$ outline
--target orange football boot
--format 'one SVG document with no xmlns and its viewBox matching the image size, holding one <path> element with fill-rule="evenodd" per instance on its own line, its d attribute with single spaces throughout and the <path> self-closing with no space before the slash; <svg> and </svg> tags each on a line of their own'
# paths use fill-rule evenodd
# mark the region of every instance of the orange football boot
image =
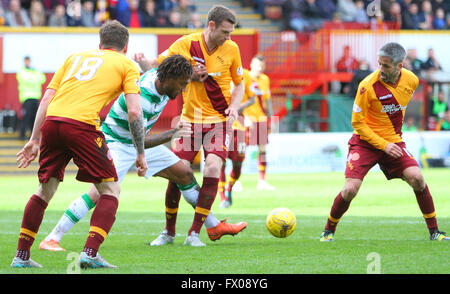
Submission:
<svg viewBox="0 0 450 294">
<path fill-rule="evenodd" d="M 52 239 L 48 241 L 44 240 L 40 243 L 39 248 L 41 250 L 58 251 L 66 251 L 65 249 L 59 246 L 59 242 L 56 241 Z"/>
<path fill-rule="evenodd" d="M 237 234 L 247 227 L 247 223 L 245 222 L 240 222 L 235 224 L 227 223 L 227 219 L 221 221 L 220 222 L 216 227 L 212 228 L 207 228 L 207 234 L 211 241 L 215 241 L 219 239 L 224 235 L 233 235 Z"/>
</svg>

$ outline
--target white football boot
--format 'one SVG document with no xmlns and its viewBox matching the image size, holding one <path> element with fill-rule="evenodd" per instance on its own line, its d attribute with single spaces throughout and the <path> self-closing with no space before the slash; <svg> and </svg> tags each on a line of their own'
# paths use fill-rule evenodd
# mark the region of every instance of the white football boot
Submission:
<svg viewBox="0 0 450 294">
<path fill-rule="evenodd" d="M 106 262 L 101 255 L 97 253 L 96 257 L 88 256 L 85 252 L 81 252 L 79 258 L 79 263 L 81 268 L 84 269 L 93 268 L 91 269 L 102 268 L 117 268 L 117 266 L 109 264 L 110 263 Z"/>
<path fill-rule="evenodd" d="M 206 246 L 205 244 L 201 242 L 199 238 L 199 234 L 192 231 L 191 233 L 186 239 L 184 243 L 184 245 L 186 245 L 194 247 L 201 247 Z"/>
<path fill-rule="evenodd" d="M 167 234 L 167 230 L 162 231 L 159 236 L 154 240 L 150 243 L 150 246 L 160 246 L 169 244 L 173 244 L 174 242 L 175 237 Z"/>
<path fill-rule="evenodd" d="M 24 260 L 18 257 L 14 257 L 13 262 L 12 260 L 11 267 L 14 268 L 42 268 L 42 265 L 39 264 L 32 260 L 31 258 L 27 260 Z"/>
</svg>

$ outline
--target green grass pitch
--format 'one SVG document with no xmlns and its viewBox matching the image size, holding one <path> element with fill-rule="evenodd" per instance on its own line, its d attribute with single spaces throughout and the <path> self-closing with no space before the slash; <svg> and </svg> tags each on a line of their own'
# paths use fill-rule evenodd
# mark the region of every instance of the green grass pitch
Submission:
<svg viewBox="0 0 450 294">
<path fill-rule="evenodd" d="M 247 221 L 249 226 L 237 236 L 224 236 L 220 241 L 210 242 L 203 227 L 200 237 L 207 246 L 203 248 L 185 247 L 183 243 L 193 218 L 193 210 L 182 198 L 179 211 L 175 244 L 162 247 L 151 247 L 146 245 L 155 238 L 164 227 L 164 197 L 167 181 L 160 178 L 144 179 L 130 173 L 124 180 L 115 224 L 99 252 L 110 263 L 118 265 L 118 269 L 89 270 L 82 273 L 154 274 L 364 274 L 376 271 L 383 274 L 449 274 L 449 243 L 429 241 L 426 226 L 411 188 L 401 180 L 386 181 L 381 172 L 369 172 L 358 195 L 339 224 L 333 243 L 320 243 L 319 239 L 334 199 L 344 184 L 343 173 L 332 172 L 326 173 L 284 174 L 270 174 L 266 177 L 272 185 L 276 186 L 276 191 L 256 191 L 256 175 L 242 175 L 241 180 L 243 191 L 234 193 L 233 204 L 229 209 L 220 209 L 218 195 L 212 209 L 215 216 L 220 219 L 228 217 L 230 222 Z M 88 184 L 77 182 L 72 174 L 68 174 L 47 209 L 36 240 L 31 251 L 32 259 L 43 265 L 43 269 L 11 269 L 10 264 L 15 253 L 24 207 L 29 198 L 37 189 L 37 176 L 10 177 L 0 176 L 0 274 L 40 273 L 50 274 L 74 272 L 74 255 L 81 252 L 87 235 L 91 212 L 63 238 L 61 244 L 68 251 L 64 252 L 39 251 L 38 247 L 41 240 L 49 233 L 71 201 L 88 190 Z M 423 173 L 433 195 L 439 226 L 442 231 L 450 231 L 450 206 L 449 189 L 450 169 L 424 169 Z M 271 236 L 265 226 L 266 215 L 275 207 L 287 207 L 295 213 L 297 218 L 297 229 L 290 237 L 280 239 Z M 197 178 L 201 183 L 201 175 L 196 173 Z"/>
</svg>

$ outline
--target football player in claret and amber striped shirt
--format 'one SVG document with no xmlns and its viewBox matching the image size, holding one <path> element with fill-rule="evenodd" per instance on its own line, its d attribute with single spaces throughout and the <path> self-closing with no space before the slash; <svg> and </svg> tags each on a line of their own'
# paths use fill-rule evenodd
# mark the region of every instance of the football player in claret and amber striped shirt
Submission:
<svg viewBox="0 0 450 294">
<path fill-rule="evenodd" d="M 89 234 L 83 250 L 80 255 L 80 267 L 116 267 L 107 263 L 97 252 L 114 223 L 120 191 L 117 174 L 103 134 L 99 129 L 100 120 L 99 115 L 101 109 L 123 92 L 128 110 L 128 121 L 136 152 L 136 165 L 139 176 L 144 176 L 148 168 L 144 151 L 144 129 L 140 102 L 139 71 L 136 65 L 125 56 L 127 49 L 129 37 L 128 29 L 115 20 L 104 24 L 100 29 L 100 49 L 72 54 L 57 71 L 44 94 L 39 107 L 30 141 L 17 154 L 19 167 L 27 167 L 36 157 L 40 151 L 38 176 L 40 184 L 35 194 L 30 199 L 25 208 L 20 231 L 17 251 L 11 267 L 42 267 L 30 259 L 30 250 L 42 221 L 46 207 L 63 179 L 65 168 L 71 159 L 78 166 L 77 180 L 93 183 L 101 196 L 91 218 Z"/>
<path fill-rule="evenodd" d="M 215 199 L 218 189 L 220 170 L 227 157 L 227 149 L 232 130 L 231 125 L 238 117 L 237 111 L 244 94 L 243 69 L 238 45 L 231 39 L 231 35 L 237 22 L 235 14 L 229 9 L 221 5 L 214 5 L 208 13 L 207 22 L 205 30 L 181 37 L 175 42 L 155 60 L 149 61 L 136 59 L 144 71 L 150 67 L 156 66 L 166 58 L 174 54 L 180 54 L 193 63 L 194 72 L 191 80 L 182 95 L 184 102 L 182 111 L 181 120 L 191 122 L 193 132 L 191 138 L 182 138 L 175 142 L 174 153 L 188 164 L 192 162 L 202 146 L 205 154 L 205 163 L 203 173 L 203 180 L 195 210 L 194 220 L 188 234 L 185 244 L 192 246 L 206 246 L 199 240 L 199 233 Z M 173 211 L 173 214 L 166 213 L 166 230 L 175 232 L 175 224 L 170 222 L 169 218 L 174 218 L 178 207 L 180 196 L 180 189 L 170 181 L 166 193 L 166 207 L 166 211 Z M 226 233 L 236 234 L 246 227 L 247 223 L 230 224 L 222 221 L 217 227 L 207 230 L 208 235 L 211 240 L 216 240 Z M 231 81 L 235 86 L 231 91 Z"/>
<path fill-rule="evenodd" d="M 218 189 L 221 201 L 220 206 L 222 208 L 228 208 L 232 203 L 232 192 L 234 184 L 237 182 L 241 174 L 242 164 L 245 159 L 246 147 L 247 144 L 246 129 L 244 125 L 244 117 L 241 115 L 243 111 L 255 103 L 255 93 L 257 90 L 256 82 L 252 78 L 249 70 L 244 69 L 244 83 L 245 87 L 244 96 L 238 111 L 239 117 L 233 124 L 233 134 L 232 139 L 229 140 L 228 157 L 232 162 L 232 169 L 228 184 L 226 183 L 227 181 L 225 172 L 226 164 L 224 163 L 222 167 L 219 179 L 219 189 Z"/>
<path fill-rule="evenodd" d="M 404 49 L 399 43 L 387 43 L 378 52 L 379 69 L 368 76 L 360 83 L 353 107 L 352 122 L 354 133 L 349 142 L 349 150 L 345 174 L 346 180 L 344 187 L 335 199 L 320 241 L 332 241 L 339 220 L 347 210 L 352 200 L 357 194 L 364 178 L 367 173 L 374 165 L 378 164 L 388 180 L 395 178 L 400 178 L 406 181 L 413 189 L 420 209 L 424 217 L 430 236 L 430 240 L 449 241 L 450 239 L 444 232 L 439 231 L 432 197 L 417 162 L 406 148 L 406 144 L 403 142 L 401 129 L 403 122 L 406 108 L 419 83 L 418 78 L 410 71 L 402 67 L 406 54 Z"/>
<path fill-rule="evenodd" d="M 268 138 L 270 130 L 270 124 L 273 113 L 270 86 L 270 79 L 264 72 L 266 64 L 265 59 L 262 55 L 257 55 L 252 58 L 250 66 L 251 70 L 250 73 L 257 86 L 255 93 L 256 97 L 254 104 L 244 110 L 245 124 L 247 128 L 248 145 L 254 145 L 258 146 L 258 179 L 257 190 L 274 190 L 275 188 L 266 181 L 266 172 L 267 166 L 266 149 L 268 142 L 269 144 Z"/>
</svg>

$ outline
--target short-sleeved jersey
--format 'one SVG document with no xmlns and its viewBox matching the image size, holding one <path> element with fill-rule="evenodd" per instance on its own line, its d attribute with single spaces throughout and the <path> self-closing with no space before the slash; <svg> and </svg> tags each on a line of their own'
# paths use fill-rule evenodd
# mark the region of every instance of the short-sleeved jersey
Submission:
<svg viewBox="0 0 450 294">
<path fill-rule="evenodd" d="M 244 95 L 241 101 L 241 104 L 245 102 L 250 98 L 254 96 L 255 96 L 255 92 L 257 87 L 250 74 L 250 71 L 244 68 L 243 73 L 244 91 Z M 233 124 L 232 128 L 235 129 L 245 131 L 245 127 L 241 121 L 238 118 Z"/>
<path fill-rule="evenodd" d="M 160 95 L 156 89 L 155 82 L 157 79 L 157 69 L 155 68 L 144 73 L 141 78 L 141 106 L 143 111 L 144 125 L 146 129 L 147 134 L 160 116 L 169 99 L 168 95 Z M 116 101 L 115 101 L 102 125 L 101 129 L 105 136 L 107 142 L 117 141 L 126 144 L 133 145 L 131 133 L 129 129 L 128 112 L 123 92 Z"/>
<path fill-rule="evenodd" d="M 140 74 L 138 69 L 131 59 L 120 53 L 112 50 L 92 50 L 71 55 L 57 71 L 53 77 L 48 87 L 57 91 L 48 107 L 47 116 L 68 118 L 93 125 L 99 130 L 100 124 L 100 119 L 99 114 L 102 108 L 111 102 L 122 92 L 126 94 L 136 94 L 140 93 L 140 89 L 139 84 Z"/>
<path fill-rule="evenodd" d="M 393 143 L 402 142 L 402 134 L 401 130 L 403 123 L 406 108 L 411 98 L 419 83 L 419 79 L 410 71 L 403 68 L 398 81 L 396 85 L 387 84 L 380 80 L 380 73 L 378 69 L 364 79 L 360 84 L 355 99 L 352 115 L 352 125 L 354 129 L 354 133 L 359 135 L 362 140 L 366 141 L 378 149 L 384 150 L 388 143 Z"/>
<path fill-rule="evenodd" d="M 270 85 L 270 81 L 269 77 L 265 74 L 261 74 L 260 76 L 253 76 L 252 74 L 252 79 L 257 83 L 257 89 L 255 90 L 256 98 L 254 104 L 245 109 L 244 114 L 246 118 L 253 122 L 262 122 L 267 121 L 267 101 L 271 98 Z"/>
<path fill-rule="evenodd" d="M 230 103 L 231 97 L 230 87 L 232 82 L 237 85 L 241 83 L 243 78 L 243 72 L 241 59 L 238 45 L 230 39 L 210 52 L 207 48 L 203 33 L 199 32 L 181 37 L 171 45 L 168 49 L 158 56 L 158 62 L 160 63 L 166 58 L 175 54 L 181 54 L 194 65 L 196 63 L 200 63 L 206 66 L 208 73 L 208 77 L 205 82 L 192 81 L 187 85 L 186 90 L 182 93 L 184 102 L 181 119 L 189 121 L 193 123 L 212 123 L 225 121 L 225 111 L 228 107 Z"/>
</svg>

